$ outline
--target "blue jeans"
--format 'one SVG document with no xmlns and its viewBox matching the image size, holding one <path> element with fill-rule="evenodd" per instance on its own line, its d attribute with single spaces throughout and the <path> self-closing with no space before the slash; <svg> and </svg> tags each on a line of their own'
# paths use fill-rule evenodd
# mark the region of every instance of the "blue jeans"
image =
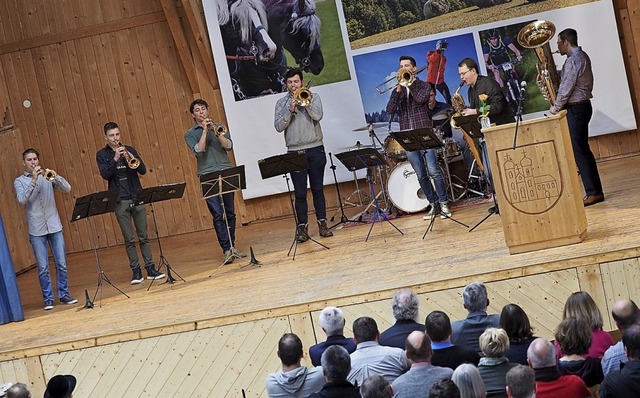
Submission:
<svg viewBox="0 0 640 398">
<path fill-rule="evenodd" d="M 407 152 L 407 157 L 415 172 L 420 185 L 428 201 L 433 204 L 437 201 L 442 204 L 447 204 L 448 200 L 446 187 L 444 179 L 439 167 L 437 159 L 437 151 L 433 149 L 426 150 L 412 151 Z M 430 177 L 433 178 L 435 186 L 435 192 L 431 184 Z"/>
<path fill-rule="evenodd" d="M 323 190 L 324 182 L 324 172 L 327 161 L 324 146 L 320 146 L 307 149 L 306 154 L 309 169 L 290 173 L 294 187 L 295 195 L 295 210 L 298 224 L 308 224 L 307 188 L 307 175 L 309 180 L 309 184 L 311 189 L 316 218 L 318 220 L 326 219 L 326 204 Z"/>
<path fill-rule="evenodd" d="M 53 301 L 54 299 L 48 264 L 48 251 L 47 242 L 51 248 L 56 268 L 56 277 L 58 298 L 68 296 L 67 269 L 65 254 L 65 245 L 62 231 L 41 236 L 35 236 L 29 235 L 29 240 L 33 248 L 37 263 L 38 275 L 44 301 Z"/>
<path fill-rule="evenodd" d="M 590 102 L 574 105 L 568 105 L 564 108 L 567 110 L 567 119 L 575 160 L 582 180 L 586 195 L 590 196 L 604 193 L 595 158 L 589 146 L 588 137 L 589 130 L 588 125 L 593 113 L 592 106 Z"/>
<path fill-rule="evenodd" d="M 144 205 L 132 206 L 132 200 L 123 200 L 117 204 L 115 210 L 115 214 L 123 236 L 125 244 L 125 249 L 129 260 L 130 268 L 133 270 L 141 268 L 135 245 L 135 236 L 137 235 L 141 252 L 143 257 L 145 267 L 150 267 L 155 266 L 152 257 L 152 251 L 148 236 L 147 227 L 147 214 Z M 135 235 L 133 229 L 133 225 L 135 225 Z"/>
<path fill-rule="evenodd" d="M 213 217 L 213 225 L 217 236 L 218 242 L 224 252 L 230 250 L 231 246 L 235 244 L 235 231 L 236 217 L 234 211 L 234 192 L 228 193 L 208 198 L 206 201 L 208 208 Z M 225 222 L 225 212 L 226 214 L 226 218 L 227 222 Z M 229 228 L 227 231 L 227 223 Z"/>
</svg>

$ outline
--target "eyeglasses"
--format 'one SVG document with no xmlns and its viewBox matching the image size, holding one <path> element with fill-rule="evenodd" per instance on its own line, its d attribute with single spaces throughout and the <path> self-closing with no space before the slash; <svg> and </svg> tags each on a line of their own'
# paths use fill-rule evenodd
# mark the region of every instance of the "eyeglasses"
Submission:
<svg viewBox="0 0 640 398">
<path fill-rule="evenodd" d="M 467 70 L 459 73 L 459 76 L 462 78 L 468 73 L 472 70 L 469 69 Z"/>
</svg>

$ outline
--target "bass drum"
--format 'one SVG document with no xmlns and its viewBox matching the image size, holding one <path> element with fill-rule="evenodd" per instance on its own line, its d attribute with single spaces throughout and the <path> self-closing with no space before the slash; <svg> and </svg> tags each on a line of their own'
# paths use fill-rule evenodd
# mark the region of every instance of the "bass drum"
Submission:
<svg viewBox="0 0 640 398">
<path fill-rule="evenodd" d="M 391 172 L 388 179 L 387 186 L 388 194 L 391 201 L 398 209 L 408 213 L 413 213 L 422 211 L 429 206 L 429 202 L 420 186 L 415 174 L 416 174 L 410 162 L 406 161 L 398 164 Z"/>
</svg>

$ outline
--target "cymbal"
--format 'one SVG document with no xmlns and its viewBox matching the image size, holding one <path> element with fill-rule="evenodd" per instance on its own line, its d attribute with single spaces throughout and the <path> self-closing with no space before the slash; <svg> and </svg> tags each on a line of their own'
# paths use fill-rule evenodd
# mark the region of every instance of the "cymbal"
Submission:
<svg viewBox="0 0 640 398">
<path fill-rule="evenodd" d="M 357 141 L 355 145 L 347 147 L 339 148 L 342 150 L 348 151 L 366 148 L 374 148 L 374 146 L 370 144 L 361 144 L 360 141 Z"/>
<path fill-rule="evenodd" d="M 352 131 L 356 132 L 359 131 L 366 131 L 370 129 L 374 129 L 386 126 L 389 124 L 385 122 L 380 122 L 378 123 L 371 123 L 365 126 L 354 129 Z"/>
<path fill-rule="evenodd" d="M 434 114 L 431 119 L 435 121 L 445 120 L 449 118 L 454 111 L 453 108 L 447 108 Z"/>
</svg>

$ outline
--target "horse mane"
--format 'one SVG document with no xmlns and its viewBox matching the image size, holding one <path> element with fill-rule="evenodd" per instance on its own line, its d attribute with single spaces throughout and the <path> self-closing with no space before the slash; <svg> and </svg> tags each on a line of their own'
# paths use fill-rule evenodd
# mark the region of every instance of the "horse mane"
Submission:
<svg viewBox="0 0 640 398">
<path fill-rule="evenodd" d="M 231 0 L 230 12 L 233 19 L 234 24 L 239 24 L 241 29 L 242 43 L 250 43 L 253 34 L 253 30 L 250 12 L 254 9 L 258 14 L 261 23 L 265 30 L 268 31 L 267 15 L 264 4 L 259 0 Z"/>
<path fill-rule="evenodd" d="M 309 37 L 309 48 L 312 49 L 316 47 L 319 43 L 321 23 L 320 18 L 315 13 L 315 0 L 305 0 L 305 8 L 314 11 L 311 13 L 306 12 L 293 21 L 292 28 L 290 33 L 295 34 L 302 28 L 307 28 Z"/>
</svg>

